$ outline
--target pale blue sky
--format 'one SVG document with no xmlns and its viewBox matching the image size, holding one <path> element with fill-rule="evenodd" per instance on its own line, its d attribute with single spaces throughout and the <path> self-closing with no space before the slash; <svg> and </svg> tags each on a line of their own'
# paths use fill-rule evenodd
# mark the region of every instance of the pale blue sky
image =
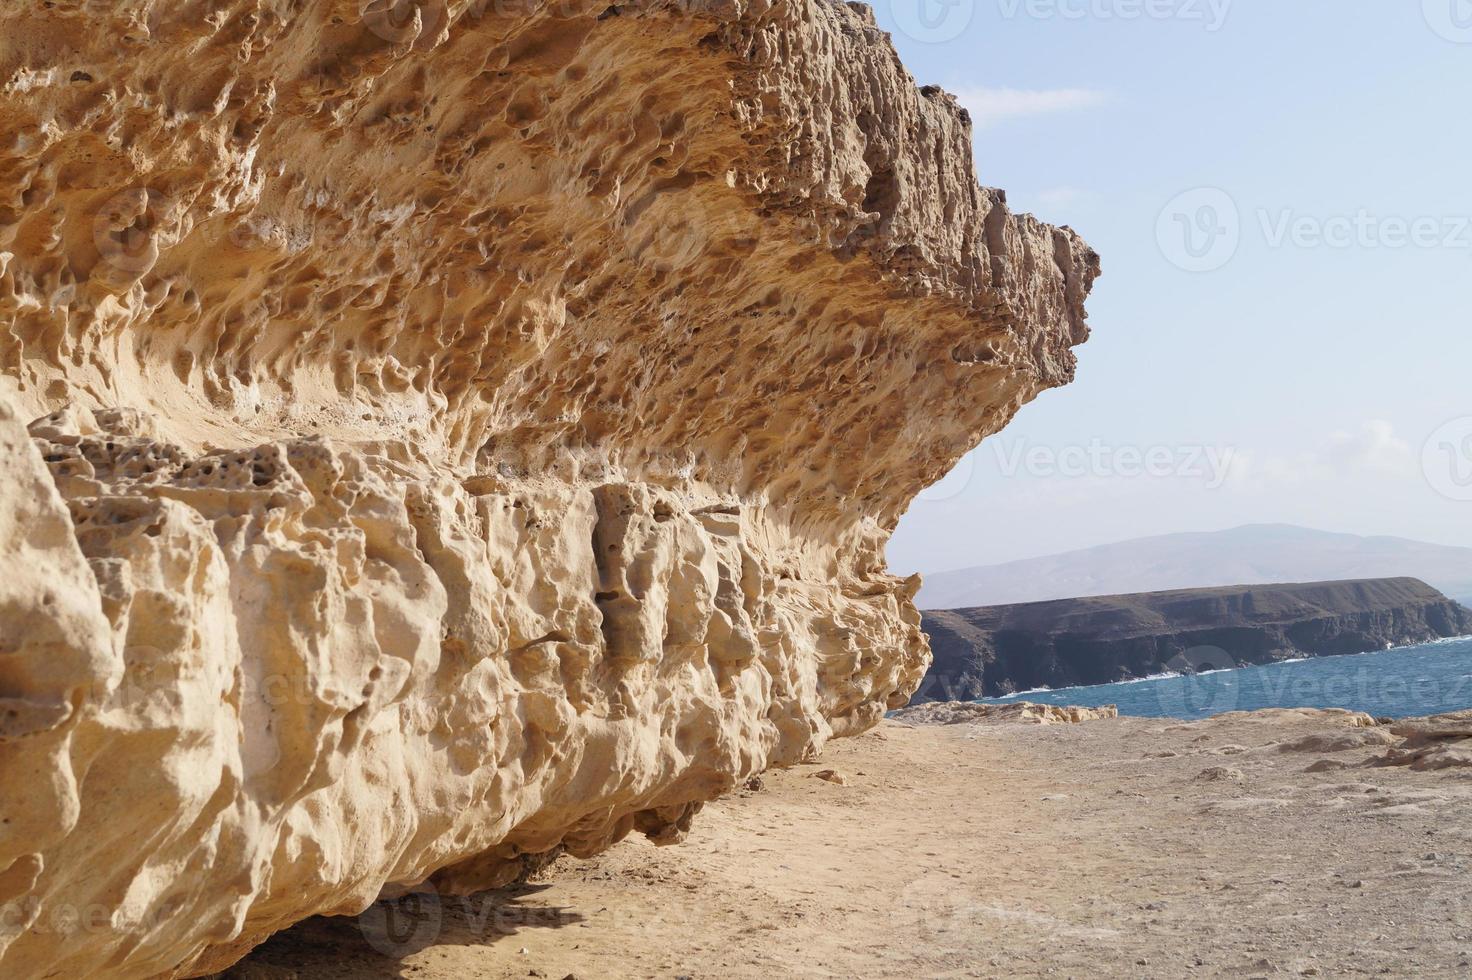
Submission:
<svg viewBox="0 0 1472 980">
<path fill-rule="evenodd" d="M 1012 207 L 1077 228 L 1102 255 L 1105 272 L 1090 303 L 1093 338 L 1079 350 L 1078 381 L 1042 396 L 907 514 L 889 550 L 896 571 L 930 571 L 997 562 L 1142 535 L 1280 521 L 1365 534 L 1394 534 L 1451 544 L 1472 544 L 1472 314 L 1472 1 L 1451 0 L 1213 0 L 1153 0 L 925 0 L 929 20 L 916 20 L 916 0 L 879 0 L 875 12 L 917 80 L 956 91 L 973 110 L 979 178 L 1007 190 Z M 1144 475 L 1128 450 L 1154 448 L 1156 476 Z M 1192 227 L 1193 259 L 1180 220 Z"/>
</svg>

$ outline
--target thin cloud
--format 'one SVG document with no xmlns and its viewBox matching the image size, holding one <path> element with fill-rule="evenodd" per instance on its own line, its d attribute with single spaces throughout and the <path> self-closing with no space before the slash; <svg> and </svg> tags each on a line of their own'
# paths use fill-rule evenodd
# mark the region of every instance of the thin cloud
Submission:
<svg viewBox="0 0 1472 980">
<path fill-rule="evenodd" d="M 1036 198 L 1039 203 L 1050 208 L 1062 208 L 1079 201 L 1087 196 L 1087 192 L 1082 189 L 1070 186 L 1061 186 L 1040 191 L 1036 194 Z"/>
<path fill-rule="evenodd" d="M 1044 90 L 1028 90 L 1008 88 L 985 88 L 976 87 L 961 89 L 955 93 L 961 104 L 970 112 L 975 128 L 980 129 L 1005 121 L 1097 107 L 1108 101 L 1107 93 L 1093 89 L 1075 88 Z"/>
<path fill-rule="evenodd" d="M 1390 475 L 1408 475 L 1416 473 L 1416 455 L 1410 443 L 1398 436 L 1391 421 L 1373 420 L 1364 423 L 1357 432 L 1335 432 L 1330 437 L 1326 456 L 1331 466 L 1339 473 L 1351 473 L 1357 471 L 1373 472 Z"/>
<path fill-rule="evenodd" d="M 1259 491 L 1285 487 L 1300 487 L 1321 482 L 1339 485 L 1346 480 L 1374 476 L 1408 479 L 1419 475 L 1418 461 L 1410 443 L 1398 436 L 1392 423 L 1384 420 L 1370 420 L 1361 424 L 1358 429 L 1333 432 L 1316 450 L 1289 457 L 1239 453 L 1232 466 L 1228 483 L 1238 488 Z"/>
</svg>

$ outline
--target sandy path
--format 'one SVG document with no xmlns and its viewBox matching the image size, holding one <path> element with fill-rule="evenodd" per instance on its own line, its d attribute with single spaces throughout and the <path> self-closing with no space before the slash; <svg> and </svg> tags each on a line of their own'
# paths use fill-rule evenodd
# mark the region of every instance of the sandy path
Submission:
<svg viewBox="0 0 1472 980">
<path fill-rule="evenodd" d="M 590 862 L 562 860 L 542 883 L 470 899 L 374 909 L 359 919 L 314 919 L 274 939 L 227 975 L 236 980 L 279 978 L 720 977 L 1333 975 L 1472 976 L 1472 774 L 1467 770 L 1426 773 L 1384 768 L 1304 773 L 1325 752 L 1281 752 L 1280 743 L 1313 733 L 1348 733 L 1332 718 L 1275 712 L 1191 724 L 1129 719 L 1065 726 L 885 727 L 861 738 L 832 743 L 820 764 L 764 776 L 764 787 L 708 806 L 685 845 L 664 848 L 633 840 Z M 825 767 L 845 773 L 848 786 L 812 778 Z M 1367 747 L 1326 756 L 1355 763 L 1372 754 Z M 404 942 L 384 942 L 385 921 Z"/>
</svg>

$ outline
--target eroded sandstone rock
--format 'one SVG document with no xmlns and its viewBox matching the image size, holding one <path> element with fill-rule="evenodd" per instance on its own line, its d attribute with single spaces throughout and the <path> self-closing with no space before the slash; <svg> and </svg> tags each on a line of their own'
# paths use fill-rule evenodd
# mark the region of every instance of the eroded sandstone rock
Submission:
<svg viewBox="0 0 1472 980">
<path fill-rule="evenodd" d="M 1472 768 L 1472 711 L 1462 711 L 1422 718 L 1405 719 L 1390 727 L 1391 734 L 1399 737 L 1400 743 L 1369 764 L 1383 766 L 1406 766 L 1417 771 Z"/>
<path fill-rule="evenodd" d="M 1013 702 L 1004 704 L 967 702 L 923 702 L 893 713 L 895 719 L 909 724 L 937 725 L 1009 723 L 1048 724 L 1077 724 L 1120 717 L 1116 706 L 1087 707 L 1046 705 L 1029 702 Z"/>
<path fill-rule="evenodd" d="M 0 971 L 7 976 L 192 976 L 225 966 L 273 931 L 312 913 L 356 913 L 384 892 L 475 890 L 506 881 L 558 853 L 591 854 L 633 831 L 677 841 L 701 804 L 766 768 L 811 759 L 829 737 L 864 731 L 909 697 L 929 663 L 909 581 L 884 572 L 882 545 L 911 498 L 1040 390 L 1070 380 L 1097 258 L 1074 234 L 1014 214 L 972 178 L 969 120 L 945 93 L 916 89 L 868 14 L 831 2 L 504 5 L 469 2 L 59 0 L 0 8 L 0 358 L 6 380 L 0 442 Z"/>
</svg>

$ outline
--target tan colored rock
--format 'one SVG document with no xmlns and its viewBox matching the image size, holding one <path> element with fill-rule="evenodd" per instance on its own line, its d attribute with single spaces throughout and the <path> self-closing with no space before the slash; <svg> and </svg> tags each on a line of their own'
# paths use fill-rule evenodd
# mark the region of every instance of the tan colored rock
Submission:
<svg viewBox="0 0 1472 980">
<path fill-rule="evenodd" d="M 1472 768 L 1472 738 L 1457 744 L 1443 744 L 1429 745 L 1411 749 L 1391 749 L 1379 764 L 1397 766 L 1406 766 L 1417 771 L 1432 771 L 1446 769 L 1461 769 Z"/>
<path fill-rule="evenodd" d="M 1353 767 L 1342 759 L 1318 759 L 1303 770 L 1307 773 L 1316 773 L 1340 771 Z"/>
<path fill-rule="evenodd" d="M 1332 753 L 1393 744 L 1398 740 L 1391 732 L 1381 727 L 1354 728 L 1346 732 L 1326 732 L 1310 734 L 1278 744 L 1277 752 L 1290 752 Z"/>
<path fill-rule="evenodd" d="M 1472 711 L 1462 711 L 1428 717 L 1407 719 L 1397 722 L 1390 726 L 1390 732 L 1394 735 L 1421 743 L 1445 739 L 1457 739 L 1472 738 Z"/>
<path fill-rule="evenodd" d="M 1105 706 L 1094 708 L 1045 705 L 1026 702 L 1015 702 L 1004 704 L 982 704 L 970 702 L 928 702 L 903 709 L 894 713 L 895 720 L 918 725 L 946 725 L 986 723 L 1076 724 L 1119 717 L 1117 707 Z"/>
<path fill-rule="evenodd" d="M 1391 726 L 1390 732 L 1401 739 L 1398 744 L 1373 762 L 1376 766 L 1405 766 L 1417 771 L 1448 769 L 1472 768 L 1472 711 L 1461 711 L 1429 717 L 1406 719 Z"/>
<path fill-rule="evenodd" d="M 0 7 L 0 366 L 8 382 L 0 422 L 0 699 L 0 973 L 6 976 L 187 976 L 213 971 L 304 915 L 357 913 L 382 894 L 470 891 L 507 881 L 563 852 L 588 856 L 633 831 L 678 841 L 701 805 L 763 770 L 811 759 L 831 737 L 863 732 L 906 701 L 929 663 L 909 581 L 885 573 L 882 547 L 912 497 L 1043 389 L 1070 380 L 1098 258 L 1073 234 L 1014 214 L 973 180 L 969 120 L 947 94 L 917 89 L 866 12 L 831 2 L 507 6 L 457 0 L 298 3 L 117 1 Z"/>
<path fill-rule="evenodd" d="M 1375 728 L 1379 724 L 1375 718 L 1365 713 L 1336 708 L 1269 708 L 1250 711 L 1227 712 L 1213 717 L 1231 721 L 1243 721 L 1256 726 L 1271 727 L 1281 727 L 1300 724 L 1306 721 L 1326 727 L 1344 727 L 1352 729 Z"/>
</svg>

